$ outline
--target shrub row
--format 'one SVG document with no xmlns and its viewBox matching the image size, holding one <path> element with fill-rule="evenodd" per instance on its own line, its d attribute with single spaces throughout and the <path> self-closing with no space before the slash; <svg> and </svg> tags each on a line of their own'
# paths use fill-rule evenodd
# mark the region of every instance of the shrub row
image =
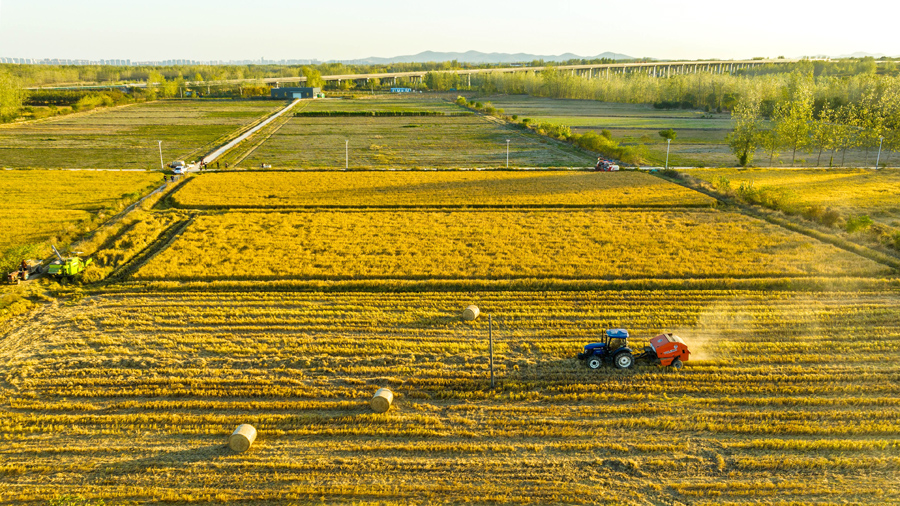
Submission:
<svg viewBox="0 0 900 506">
<path fill-rule="evenodd" d="M 631 165 L 639 165 L 645 163 L 648 155 L 646 147 L 642 145 L 630 146 L 624 146 L 612 139 L 610 133 L 605 129 L 599 134 L 592 131 L 582 134 L 573 134 L 570 127 L 566 125 L 560 125 L 548 122 L 535 122 L 528 118 L 523 118 L 520 122 L 517 115 L 505 116 L 503 109 L 496 109 L 491 103 L 469 102 L 465 97 L 459 96 L 455 102 L 459 106 L 466 107 L 507 120 L 514 124 L 531 130 L 540 135 L 548 136 L 558 140 L 571 143 L 583 149 L 599 153 L 605 157 L 612 158 Z"/>
</svg>

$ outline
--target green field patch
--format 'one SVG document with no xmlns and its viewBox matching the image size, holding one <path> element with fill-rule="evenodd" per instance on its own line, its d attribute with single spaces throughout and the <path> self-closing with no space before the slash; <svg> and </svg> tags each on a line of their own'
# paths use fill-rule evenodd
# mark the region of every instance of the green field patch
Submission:
<svg viewBox="0 0 900 506">
<path fill-rule="evenodd" d="M 243 166 L 253 167 L 268 163 L 274 167 L 325 168 L 339 168 L 348 163 L 350 168 L 505 167 L 507 142 L 509 138 L 509 164 L 513 167 L 579 167 L 592 166 L 595 161 L 593 157 L 570 146 L 476 116 L 448 117 L 420 117 L 413 121 L 404 117 L 342 118 L 294 117 L 244 160 Z M 375 144 L 391 151 L 392 157 L 385 159 L 369 148 Z M 417 125 L 414 129 L 407 125 Z"/>
<path fill-rule="evenodd" d="M 163 141 L 162 149 L 165 162 L 186 158 L 223 136 L 284 106 L 281 102 L 263 101 L 226 101 L 168 100 L 97 111 L 84 115 L 73 115 L 50 121 L 12 126 L 0 129 L 0 167 L 21 168 L 124 168 L 147 169 L 160 167 L 159 140 Z M 219 113 L 241 112 L 241 117 L 222 118 L 209 115 Z"/>
</svg>

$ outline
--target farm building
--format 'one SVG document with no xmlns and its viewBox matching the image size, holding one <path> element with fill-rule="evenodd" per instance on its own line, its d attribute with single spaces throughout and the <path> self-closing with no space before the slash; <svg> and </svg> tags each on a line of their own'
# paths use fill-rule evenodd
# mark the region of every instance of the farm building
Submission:
<svg viewBox="0 0 900 506">
<path fill-rule="evenodd" d="M 321 88 L 315 87 L 286 87 L 284 88 L 273 88 L 271 91 L 271 97 L 277 99 L 315 98 L 321 91 Z"/>
</svg>

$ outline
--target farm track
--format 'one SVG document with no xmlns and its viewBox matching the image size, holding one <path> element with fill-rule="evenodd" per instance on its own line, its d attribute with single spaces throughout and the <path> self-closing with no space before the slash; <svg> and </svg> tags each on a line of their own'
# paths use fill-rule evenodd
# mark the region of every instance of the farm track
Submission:
<svg viewBox="0 0 900 506">
<path fill-rule="evenodd" d="M 258 119 L 235 130 L 227 133 L 216 139 L 210 141 L 188 154 L 185 158 L 190 159 L 196 158 L 201 159 L 207 156 L 223 145 L 239 137 L 248 131 L 252 129 L 272 115 L 273 111 L 269 111 Z"/>
</svg>

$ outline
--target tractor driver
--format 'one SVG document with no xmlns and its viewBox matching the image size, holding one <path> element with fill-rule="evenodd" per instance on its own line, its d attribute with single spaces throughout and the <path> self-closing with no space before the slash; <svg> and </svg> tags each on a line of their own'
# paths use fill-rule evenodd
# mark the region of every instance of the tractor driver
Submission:
<svg viewBox="0 0 900 506">
<path fill-rule="evenodd" d="M 23 271 L 27 271 L 28 269 L 28 265 L 26 260 L 22 260 L 19 271 L 20 270 Z"/>
</svg>

